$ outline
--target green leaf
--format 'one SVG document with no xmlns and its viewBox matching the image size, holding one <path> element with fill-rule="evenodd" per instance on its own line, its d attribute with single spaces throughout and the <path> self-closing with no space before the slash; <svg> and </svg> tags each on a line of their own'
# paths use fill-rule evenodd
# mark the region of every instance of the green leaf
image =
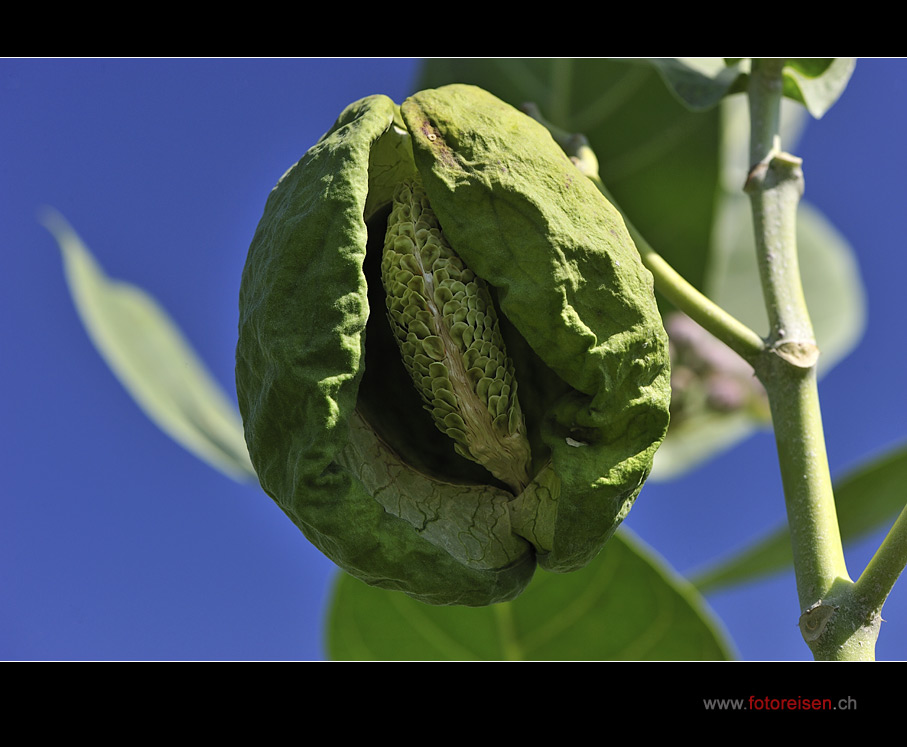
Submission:
<svg viewBox="0 0 907 747">
<path fill-rule="evenodd" d="M 337 580 L 328 623 L 328 650 L 330 658 L 340 660 L 721 660 L 733 658 L 733 645 L 700 595 L 635 537 L 622 528 L 595 561 L 581 571 L 565 574 L 538 573 L 526 592 L 517 601 L 483 608 L 439 607 L 422 604 L 400 593 L 374 589 L 343 573 Z"/>
<path fill-rule="evenodd" d="M 842 538 L 846 542 L 852 542 L 890 522 L 904 506 L 907 495 L 907 445 L 903 445 L 853 470 L 835 483 L 835 502 Z M 694 581 L 699 589 L 703 592 L 751 581 L 761 577 L 785 570 L 792 565 L 792 553 L 788 530 L 786 526 L 763 538 L 738 554 L 698 574 Z"/>
<path fill-rule="evenodd" d="M 792 58 L 786 61 L 784 72 L 784 95 L 805 105 L 812 116 L 818 119 L 836 102 L 846 88 L 856 64 L 856 58 Z"/>
<path fill-rule="evenodd" d="M 160 305 L 140 288 L 108 277 L 71 227 L 59 213 L 49 210 L 42 217 L 42 222 L 55 238 L 61 250 L 67 282 L 80 318 L 93 343 L 119 380 L 152 421 L 177 442 L 211 466 L 238 481 L 254 479 L 255 475 L 248 456 L 238 411 Z"/>
<path fill-rule="evenodd" d="M 749 70 L 748 60 L 739 60 L 730 64 L 723 58 L 654 58 L 649 61 L 658 71 L 671 91 L 691 110 L 702 111 L 714 107 L 727 95 L 741 90 L 739 84 L 742 78 Z"/>
<path fill-rule="evenodd" d="M 669 89 L 691 110 L 704 110 L 716 106 L 725 96 L 744 90 L 751 63 L 749 58 L 654 58 L 649 61 L 660 73 Z M 784 69 L 784 96 L 803 104 L 814 117 L 819 118 L 836 102 L 846 87 L 855 66 L 855 58 L 791 58 L 786 61 Z"/>
<path fill-rule="evenodd" d="M 902 445 L 852 471 L 836 484 L 835 489 L 837 512 L 843 538 L 850 541 L 863 536 L 890 521 L 907 503 L 907 445 Z"/>
</svg>

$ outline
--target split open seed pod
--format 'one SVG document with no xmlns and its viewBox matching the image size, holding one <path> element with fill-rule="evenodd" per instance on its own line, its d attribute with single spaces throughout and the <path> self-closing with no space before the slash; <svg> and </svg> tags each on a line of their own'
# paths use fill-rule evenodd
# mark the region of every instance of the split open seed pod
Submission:
<svg viewBox="0 0 907 747">
<path fill-rule="evenodd" d="M 250 248 L 242 279 L 236 379 L 247 444 L 262 486 L 311 541 L 344 570 L 374 586 L 399 590 L 427 603 L 479 606 L 513 599 L 527 586 L 537 566 L 556 573 L 580 569 L 594 557 L 627 514 L 651 468 L 652 459 L 667 430 L 670 397 L 668 345 L 648 274 L 617 212 L 535 121 L 479 88 L 457 85 L 419 92 L 399 106 L 383 95 L 351 103 L 330 131 L 285 174 L 272 192 Z"/>
</svg>

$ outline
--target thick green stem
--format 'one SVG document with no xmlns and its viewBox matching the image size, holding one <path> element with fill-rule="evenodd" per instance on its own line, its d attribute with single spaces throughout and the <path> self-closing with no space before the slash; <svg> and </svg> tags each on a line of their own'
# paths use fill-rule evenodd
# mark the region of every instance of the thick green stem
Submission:
<svg viewBox="0 0 907 747">
<path fill-rule="evenodd" d="M 780 151 L 778 132 L 782 80 L 783 60 L 754 61 L 749 90 L 751 113 L 751 157 L 754 164 L 745 188 L 751 199 L 759 267 L 770 328 L 765 350 L 754 367 L 769 396 L 791 536 L 801 613 L 800 628 L 816 659 L 873 659 L 876 625 L 872 616 L 868 619 L 855 600 L 842 549 L 827 458 L 816 381 L 816 362 L 819 354 L 802 289 L 796 246 L 796 214 L 804 184 L 800 160 Z"/>
</svg>

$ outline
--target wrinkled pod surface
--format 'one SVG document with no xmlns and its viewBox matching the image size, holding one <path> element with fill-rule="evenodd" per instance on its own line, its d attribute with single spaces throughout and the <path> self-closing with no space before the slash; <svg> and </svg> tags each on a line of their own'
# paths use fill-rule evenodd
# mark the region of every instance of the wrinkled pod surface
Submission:
<svg viewBox="0 0 907 747">
<path fill-rule="evenodd" d="M 633 505 L 667 429 L 670 397 L 667 341 L 647 273 L 619 215 L 536 122 L 479 88 L 458 85 L 420 92 L 398 106 L 384 95 L 351 103 L 331 129 L 281 179 L 270 195 L 247 257 L 241 285 L 236 381 L 247 444 L 262 487 L 313 543 L 344 570 L 374 586 L 399 590 L 427 603 L 479 606 L 516 598 L 539 567 L 561 573 L 581 568 L 597 554 Z"/>
</svg>

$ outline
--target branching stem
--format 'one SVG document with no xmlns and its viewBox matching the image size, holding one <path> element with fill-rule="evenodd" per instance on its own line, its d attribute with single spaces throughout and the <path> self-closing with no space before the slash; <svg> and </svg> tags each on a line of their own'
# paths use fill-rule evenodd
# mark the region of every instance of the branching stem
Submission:
<svg viewBox="0 0 907 747">
<path fill-rule="evenodd" d="M 867 617 L 856 602 L 844 558 L 826 452 L 816 380 L 817 347 L 802 288 L 797 255 L 796 218 L 804 181 L 800 160 L 780 150 L 779 129 L 784 59 L 754 60 L 748 91 L 751 119 L 751 170 L 744 189 L 751 199 L 759 268 L 770 328 L 765 350 L 755 363 L 755 369 L 769 397 L 792 542 L 796 580 L 801 609 L 800 628 L 816 659 L 873 659 L 877 616 Z"/>
</svg>

